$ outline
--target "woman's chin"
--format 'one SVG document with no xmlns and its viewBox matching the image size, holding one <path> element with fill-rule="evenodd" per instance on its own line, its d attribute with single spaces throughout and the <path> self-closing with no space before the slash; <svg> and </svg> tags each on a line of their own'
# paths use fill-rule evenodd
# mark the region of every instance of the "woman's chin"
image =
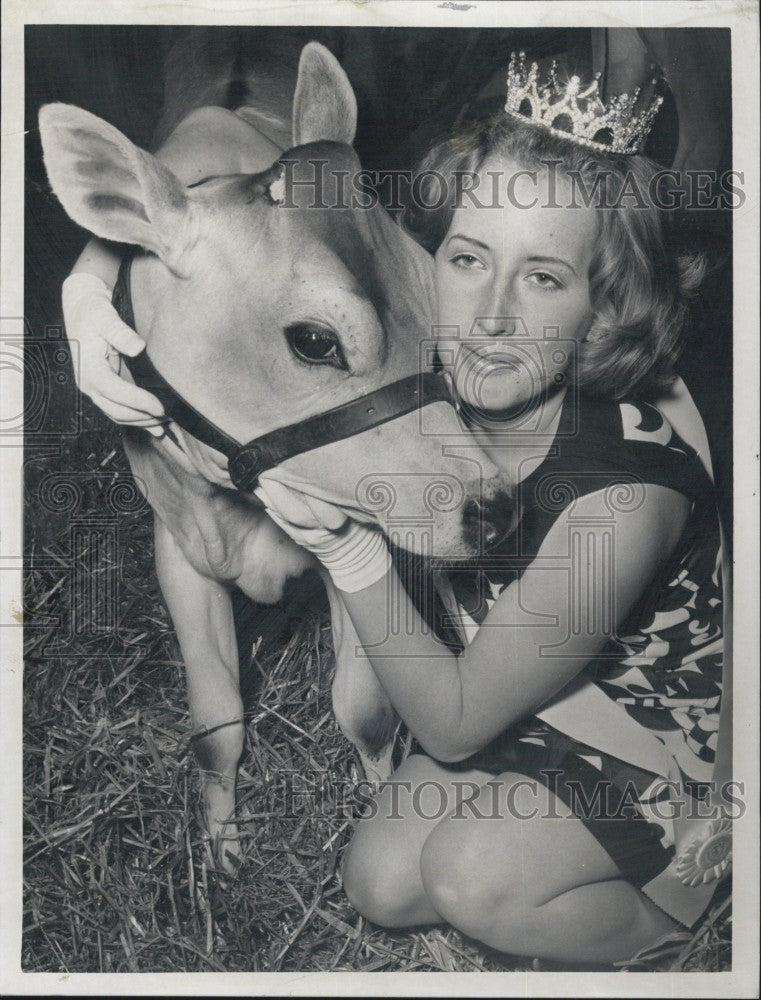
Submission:
<svg viewBox="0 0 761 1000">
<path fill-rule="evenodd" d="M 527 400 L 527 394 L 514 391 L 507 391 L 502 387 L 484 385 L 475 398 L 470 394 L 460 397 L 468 406 L 487 415 L 492 414 L 498 415 L 503 413 L 510 412 L 520 409 Z"/>
<path fill-rule="evenodd" d="M 528 394 L 521 385 L 515 372 L 489 366 L 489 369 L 476 369 L 468 373 L 468 377 L 457 379 L 457 387 L 461 399 L 470 406 L 482 411 L 497 413 L 519 407 L 525 400 Z"/>
<path fill-rule="evenodd" d="M 549 397 L 564 387 L 562 382 L 531 379 L 527 381 L 506 380 L 493 377 L 481 381 L 477 392 L 465 391 L 459 393 L 459 397 L 468 409 L 481 414 L 487 418 L 491 416 L 497 419 L 510 419 L 531 411 Z"/>
<path fill-rule="evenodd" d="M 488 413 L 498 414 L 508 411 L 513 411 L 522 407 L 526 400 L 525 395 L 513 392 L 497 391 L 486 391 L 481 394 L 482 398 L 478 405 L 480 409 Z"/>
</svg>

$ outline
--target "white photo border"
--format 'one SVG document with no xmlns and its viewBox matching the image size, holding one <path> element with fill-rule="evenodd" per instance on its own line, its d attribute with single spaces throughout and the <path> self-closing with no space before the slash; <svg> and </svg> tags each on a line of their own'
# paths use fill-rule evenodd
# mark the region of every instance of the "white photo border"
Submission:
<svg viewBox="0 0 761 1000">
<path fill-rule="evenodd" d="M 24 27 L 28 24 L 181 24 L 417 26 L 612 27 L 670 26 L 732 29 L 733 167 L 744 171 L 745 206 L 734 214 L 734 560 L 734 644 L 735 686 L 734 757 L 737 776 L 745 782 L 746 815 L 735 824 L 733 970 L 720 973 L 374 973 L 84 974 L 24 973 L 20 972 L 22 880 L 21 791 L 22 609 L 22 440 L 0 440 L 1 521 L 0 548 L 0 742 L 3 764 L 0 911 L 0 990 L 8 995 L 219 995 L 620 996 L 729 997 L 758 995 L 759 678 L 758 379 L 759 362 L 759 28 L 757 4 L 735 0 L 640 2 L 592 0 L 582 3 L 469 0 L 461 3 L 436 3 L 425 0 L 351 0 L 189 3 L 175 0 L 155 4 L 133 0 L 6 0 L 2 13 L 2 192 L 0 206 L 0 322 L 4 331 L 16 329 L 23 316 Z M 2 417 L 23 411 L 22 372 L 2 369 Z"/>
</svg>

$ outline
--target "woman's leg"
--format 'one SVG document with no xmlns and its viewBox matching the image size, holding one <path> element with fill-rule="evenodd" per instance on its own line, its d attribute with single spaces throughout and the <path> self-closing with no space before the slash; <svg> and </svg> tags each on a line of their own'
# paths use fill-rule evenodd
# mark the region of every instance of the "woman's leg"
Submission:
<svg viewBox="0 0 761 1000">
<path fill-rule="evenodd" d="M 609 963 L 629 957 L 677 925 L 627 881 L 623 880 L 615 863 L 578 818 L 542 784 L 508 772 L 483 788 L 473 805 L 481 811 L 461 818 L 447 816 L 426 839 L 421 858 L 422 883 L 429 910 L 469 935 L 503 952 L 564 961 Z"/>
<path fill-rule="evenodd" d="M 424 844 L 444 816 L 456 809 L 461 802 L 477 795 L 479 788 L 491 777 L 488 773 L 477 771 L 453 773 L 423 755 L 413 755 L 403 762 L 373 800 L 373 814 L 359 822 L 344 858 L 343 877 L 345 893 L 356 909 L 373 922 L 390 928 L 441 922 L 441 918 L 428 899 L 422 883 L 420 863 Z"/>
</svg>

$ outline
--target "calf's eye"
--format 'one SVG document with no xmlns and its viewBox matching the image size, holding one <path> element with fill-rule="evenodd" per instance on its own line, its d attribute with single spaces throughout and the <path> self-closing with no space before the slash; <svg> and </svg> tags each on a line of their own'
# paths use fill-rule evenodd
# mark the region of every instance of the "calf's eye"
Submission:
<svg viewBox="0 0 761 1000">
<path fill-rule="evenodd" d="M 346 370 L 347 366 L 338 337 L 333 330 L 315 323 L 295 323 L 285 329 L 285 333 L 289 346 L 296 357 L 300 360 L 313 365 L 320 364 L 329 364 L 337 368 Z"/>
</svg>

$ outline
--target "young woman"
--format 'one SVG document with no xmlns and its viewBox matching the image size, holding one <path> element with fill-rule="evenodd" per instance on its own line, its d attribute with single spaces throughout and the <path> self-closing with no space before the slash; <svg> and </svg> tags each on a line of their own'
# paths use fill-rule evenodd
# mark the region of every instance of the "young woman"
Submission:
<svg viewBox="0 0 761 1000">
<path fill-rule="evenodd" d="M 713 775 L 722 687 L 722 600 L 719 532 L 711 482 L 700 459 L 650 401 L 668 391 L 689 296 L 701 278 L 699 262 L 674 257 L 663 216 L 647 197 L 655 167 L 642 157 L 610 152 L 579 136 L 565 136 L 510 111 L 438 145 L 422 166 L 449 195 L 437 209 L 408 212 L 407 226 L 434 254 L 438 288 L 438 353 L 467 427 L 515 485 L 517 528 L 473 568 L 451 570 L 447 604 L 466 641 L 458 655 L 429 633 L 403 589 L 379 533 L 352 522 L 337 531 L 322 527 L 304 498 L 279 485 L 275 472 L 264 477 L 258 493 L 274 518 L 331 572 L 380 683 L 418 743 L 358 825 L 344 864 L 345 891 L 358 910 L 377 923 L 400 926 L 446 921 L 496 949 L 564 961 L 610 962 L 626 958 L 682 923 L 691 924 L 707 904 L 717 876 L 727 860 L 724 827 L 712 826 L 707 840 L 673 857 L 689 810 L 696 812 L 688 783 L 709 783 Z M 388 634 L 392 601 L 410 627 L 401 635 Z M 149 422 L 152 403 L 142 399 L 140 421 Z M 462 196 L 465 177 L 474 196 Z"/>
<path fill-rule="evenodd" d="M 623 191 L 648 192 L 655 167 L 642 157 L 611 155 L 506 114 L 438 146 L 423 165 L 434 182 L 456 191 L 456 177 L 476 176 L 478 197 L 411 214 L 411 228 L 436 255 L 439 354 L 471 432 L 515 485 L 519 526 L 499 548 L 485 553 L 479 572 L 450 574 L 457 613 L 472 639 L 457 657 L 423 629 L 373 533 L 351 526 L 341 551 L 340 534 L 320 530 L 305 501 L 268 480 L 258 493 L 280 524 L 335 572 L 344 560 L 356 568 L 367 550 L 365 586 L 342 597 L 381 683 L 423 751 L 407 758 L 358 827 L 344 866 L 345 892 L 361 912 L 382 925 L 401 926 L 445 920 L 499 950 L 565 960 L 609 962 L 625 958 L 677 925 L 695 921 L 710 894 L 677 878 L 668 797 L 687 782 L 711 782 L 716 745 L 722 681 L 722 603 L 718 529 L 711 482 L 698 457 L 648 400 L 663 395 L 670 384 L 688 296 L 701 277 L 699 261 L 674 258 L 660 211 Z M 536 716 L 561 690 L 584 680 L 595 693 L 586 704 L 600 716 L 573 721 L 547 712 L 554 725 Z M 400 601 L 416 627 L 401 636 L 387 635 L 390 601 Z M 663 750 L 649 769 L 641 764 L 654 736 Z M 721 860 L 722 846 L 714 839 L 712 856 Z"/>
</svg>

